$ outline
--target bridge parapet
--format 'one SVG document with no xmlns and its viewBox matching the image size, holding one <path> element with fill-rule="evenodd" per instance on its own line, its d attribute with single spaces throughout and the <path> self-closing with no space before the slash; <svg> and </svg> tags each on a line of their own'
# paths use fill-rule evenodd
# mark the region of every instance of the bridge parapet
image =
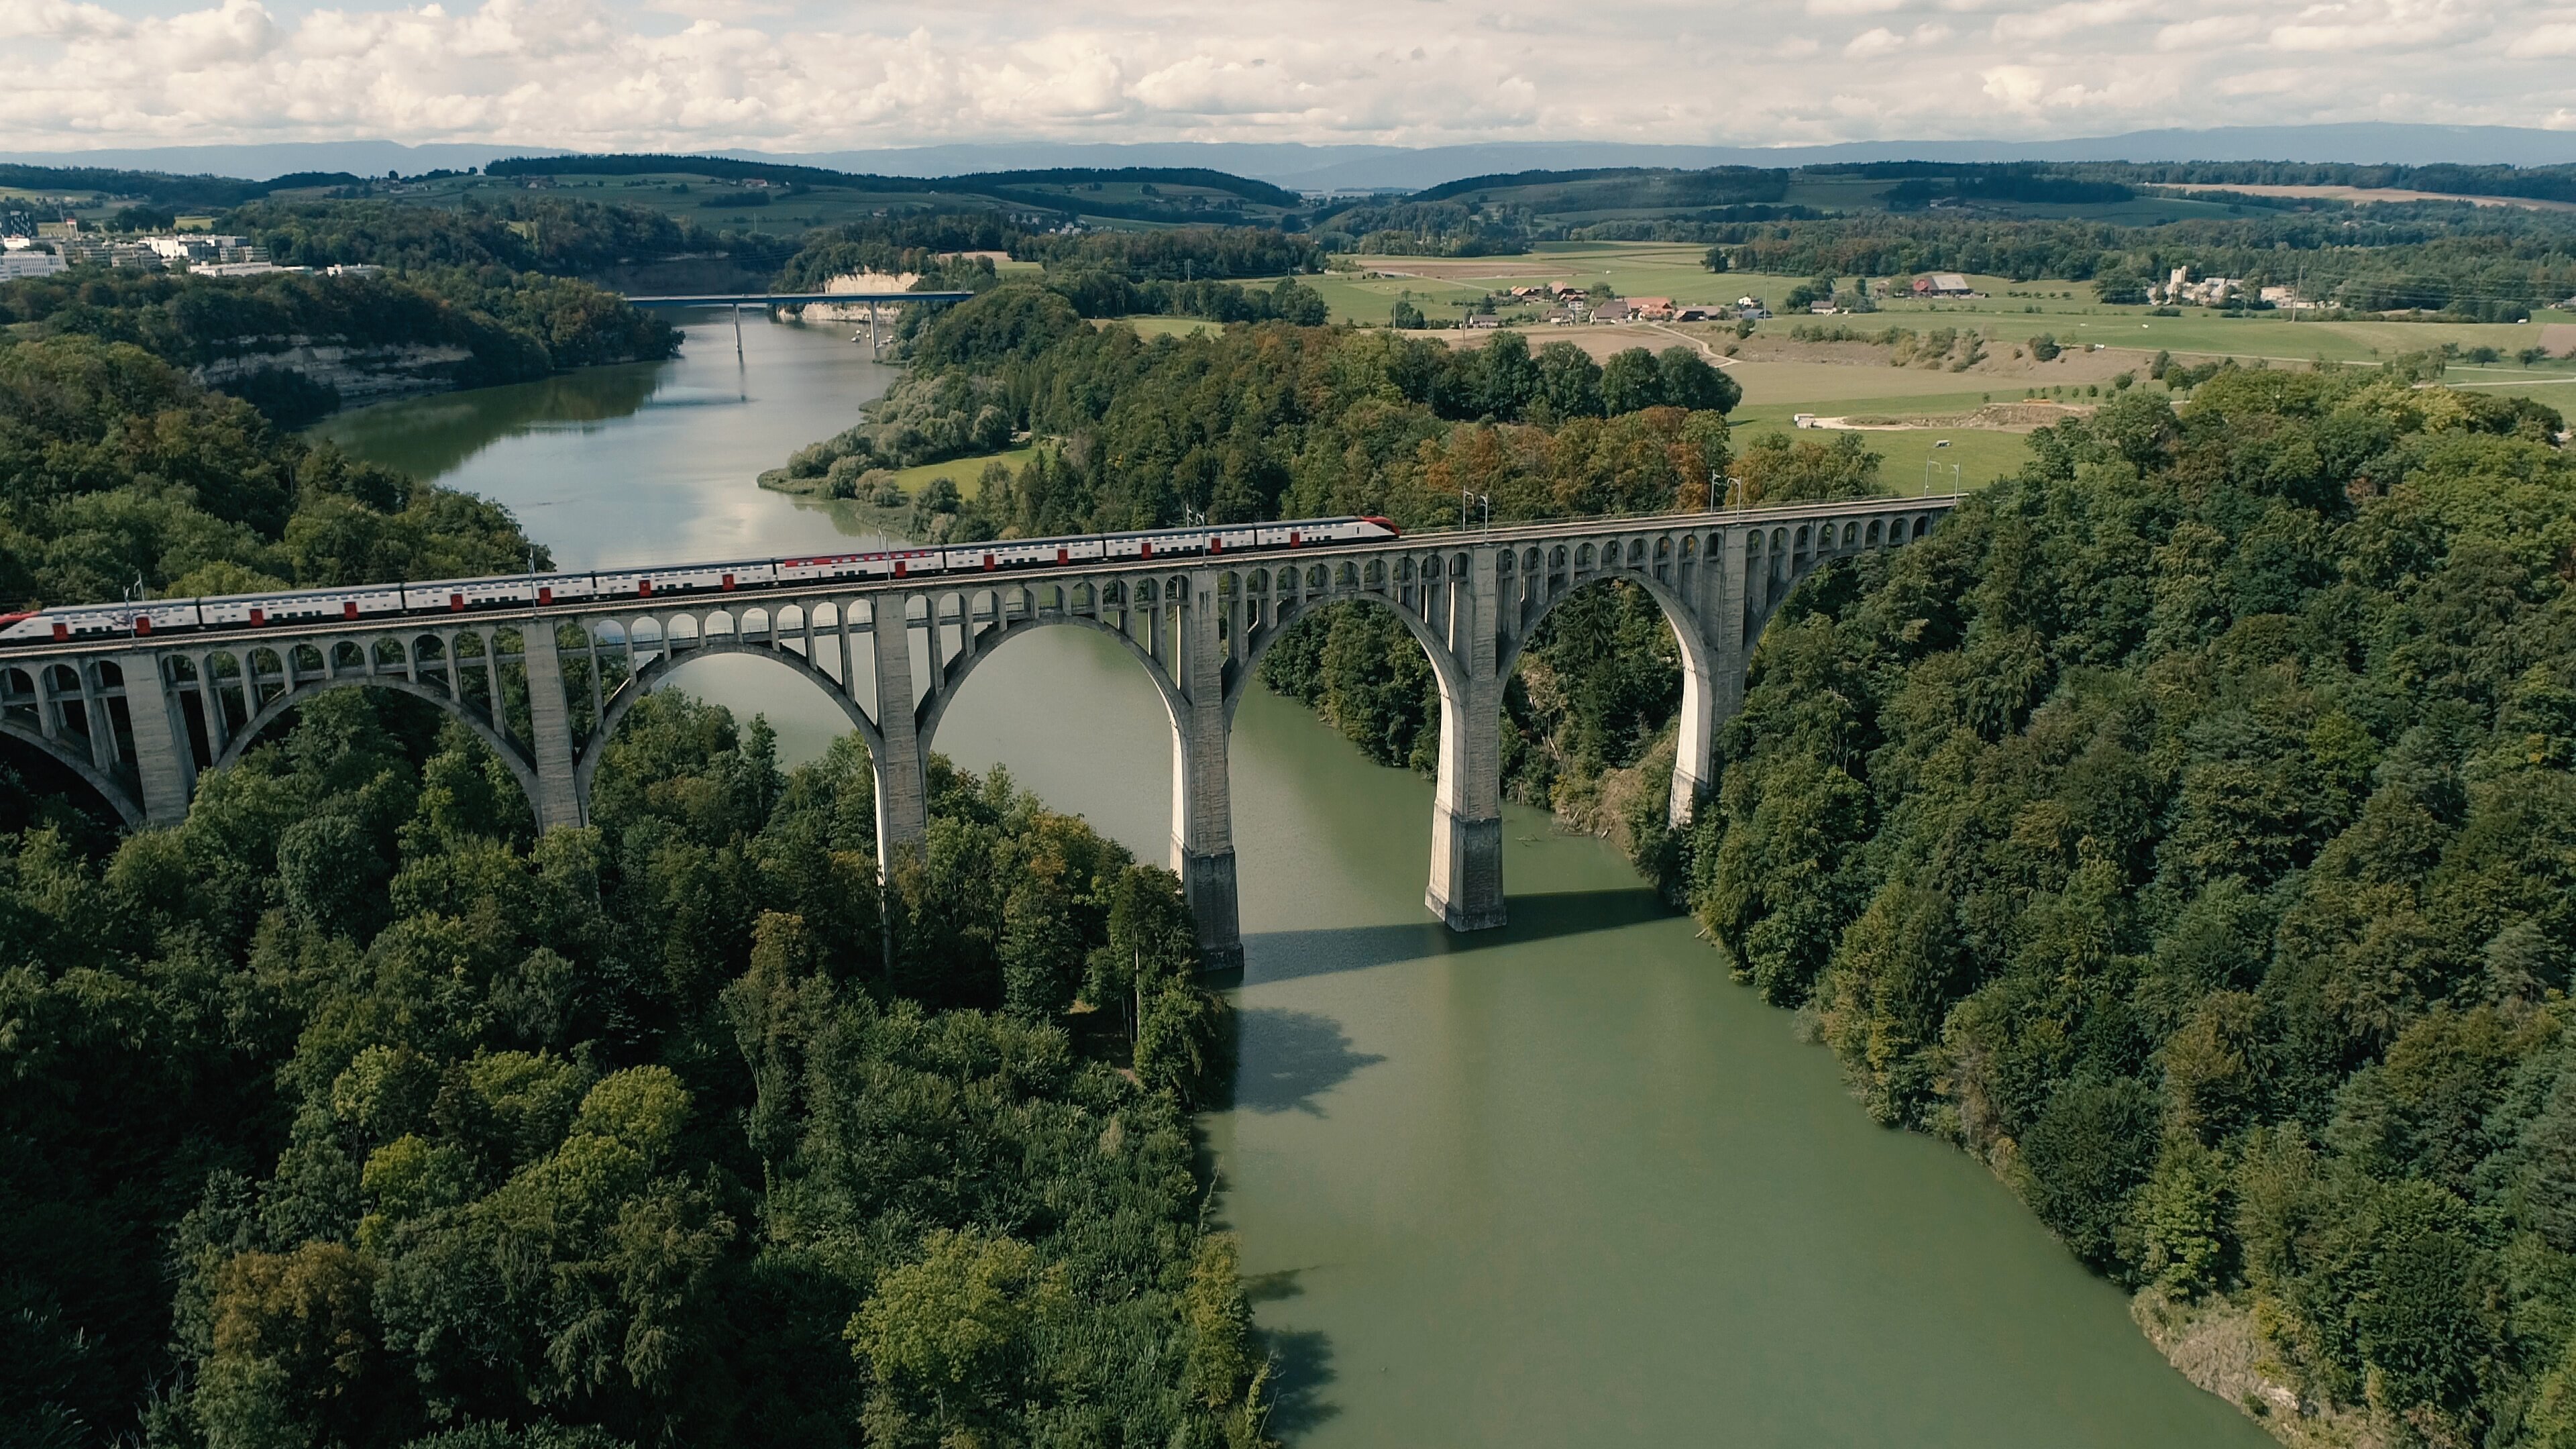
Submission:
<svg viewBox="0 0 2576 1449">
<path fill-rule="evenodd" d="M 927 830 L 926 766 L 937 732 L 975 668 L 1008 640 L 1036 628 L 1074 625 L 1115 637 L 1154 684 L 1173 728 L 1174 790 L 1171 851 L 1212 964 L 1240 962 L 1228 760 L 1229 725 L 1265 651 L 1314 610 L 1356 601 L 1390 609 L 1425 652 L 1441 690 L 1441 739 L 1427 905 L 1457 930 L 1504 924 L 1500 730 L 1504 682 L 1555 606 L 1582 589 L 1614 579 L 1641 588 L 1659 604 L 1680 648 L 1683 694 L 1668 820 L 1685 825 L 1715 781 L 1716 728 L 1740 708 L 1751 649 L 1779 605 L 1819 565 L 1924 538 L 1959 500 L 1941 495 L 1511 526 L 1257 553 L 580 603 L 358 625 L 319 621 L 193 635 L 39 645 L 0 652 L 0 731 L 42 750 L 90 782 L 132 826 L 181 820 L 200 774 L 232 764 L 272 724 L 324 689 L 388 687 L 428 699 L 472 727 L 520 781 L 541 829 L 587 822 L 592 779 L 615 727 L 634 703 L 697 657 L 740 653 L 773 659 L 826 692 L 865 741 L 875 772 L 881 866 L 918 847 Z"/>
</svg>

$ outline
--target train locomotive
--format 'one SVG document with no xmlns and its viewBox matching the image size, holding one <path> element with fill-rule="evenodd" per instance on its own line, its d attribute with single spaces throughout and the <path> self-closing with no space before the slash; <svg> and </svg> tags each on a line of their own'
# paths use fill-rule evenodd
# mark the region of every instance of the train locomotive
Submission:
<svg viewBox="0 0 2576 1449">
<path fill-rule="evenodd" d="M 1397 525 L 1379 516 L 1347 516 L 1254 524 L 1235 524 L 803 557 L 283 591 L 251 595 L 134 601 L 0 614 L 0 646 L 346 620 L 444 615 L 589 601 L 767 589 L 810 583 L 987 573 L 1083 563 L 1210 556 L 1399 537 Z"/>
</svg>

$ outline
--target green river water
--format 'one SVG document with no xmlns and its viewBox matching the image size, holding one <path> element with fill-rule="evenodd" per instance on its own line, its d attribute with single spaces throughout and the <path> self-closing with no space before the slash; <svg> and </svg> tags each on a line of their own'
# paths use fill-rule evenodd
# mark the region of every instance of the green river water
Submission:
<svg viewBox="0 0 2576 1449">
<path fill-rule="evenodd" d="M 1875 1128 L 1843 1090 L 1830 1053 L 1797 1040 L 1790 1015 L 1762 1006 L 1604 844 L 1554 833 L 1542 813 L 1514 810 L 1508 822 L 1509 928 L 1453 937 L 1423 911 L 1432 794 L 1428 780 L 1372 766 L 1299 706 L 1258 692 L 1242 708 L 1232 752 L 1246 964 L 1237 1104 L 1204 1122 L 1222 1182 L 1215 1213 L 1241 1234 L 1259 1322 L 1276 1350 L 1283 1389 L 1271 1432 L 1301 1449 L 1353 1446 L 2266 1446 L 2266 1435 L 2169 1369 L 2128 1320 L 2123 1295 L 2080 1268 L 1983 1168 L 1935 1141 Z M 507 503 L 565 567 L 795 551 L 862 529 L 828 507 L 756 489 L 753 474 L 848 424 L 891 375 L 835 329 L 749 324 L 741 364 L 722 320 L 697 318 L 681 360 L 383 405 L 335 418 L 322 429 L 358 453 Z M 1113 643 L 1071 628 L 1015 641 L 974 675 L 935 744 L 968 769 L 1006 765 L 1023 784 L 1157 861 L 1169 842 L 1169 731 L 1150 685 Z M 754 657 L 691 664 L 676 678 L 699 695 L 772 719 L 789 759 L 810 757 L 839 725 L 839 713 L 801 681 Z"/>
</svg>

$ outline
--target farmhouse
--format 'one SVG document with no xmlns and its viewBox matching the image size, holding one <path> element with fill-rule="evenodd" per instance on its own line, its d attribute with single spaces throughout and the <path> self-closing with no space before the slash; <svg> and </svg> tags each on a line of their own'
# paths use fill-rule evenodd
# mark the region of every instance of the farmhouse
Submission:
<svg viewBox="0 0 2576 1449">
<path fill-rule="evenodd" d="M 1916 277 L 1911 284 L 1912 293 L 1919 298 L 1968 298 L 1976 295 L 1965 276 L 1954 273 L 1935 273 Z"/>
</svg>

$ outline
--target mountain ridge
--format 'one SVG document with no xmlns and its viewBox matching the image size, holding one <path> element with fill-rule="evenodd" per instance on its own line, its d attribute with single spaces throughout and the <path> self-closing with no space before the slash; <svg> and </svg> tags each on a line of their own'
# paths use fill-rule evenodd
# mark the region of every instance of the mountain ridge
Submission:
<svg viewBox="0 0 2576 1449">
<path fill-rule="evenodd" d="M 1635 166 L 1692 169 L 1720 166 L 1792 167 L 1827 162 L 1906 160 L 1969 162 L 2032 161 L 2249 161 L 2543 165 L 2576 162 L 2576 130 L 2365 122 L 2264 127 L 2172 128 L 2050 140 L 1859 141 L 1770 147 L 1586 141 L 1504 141 L 1417 148 L 1364 144 L 1201 142 L 1071 143 L 1045 141 L 945 143 L 916 147 L 787 152 L 713 147 L 696 153 L 896 176 L 938 176 L 1062 167 L 1204 167 L 1303 191 L 1417 190 L 1473 176 L 1536 170 Z M 0 153 L 0 160 L 51 166 L 94 166 L 265 179 L 296 172 L 346 171 L 364 175 L 480 166 L 504 157 L 573 154 L 572 148 L 529 144 L 440 142 L 415 145 L 377 139 Z"/>
</svg>

